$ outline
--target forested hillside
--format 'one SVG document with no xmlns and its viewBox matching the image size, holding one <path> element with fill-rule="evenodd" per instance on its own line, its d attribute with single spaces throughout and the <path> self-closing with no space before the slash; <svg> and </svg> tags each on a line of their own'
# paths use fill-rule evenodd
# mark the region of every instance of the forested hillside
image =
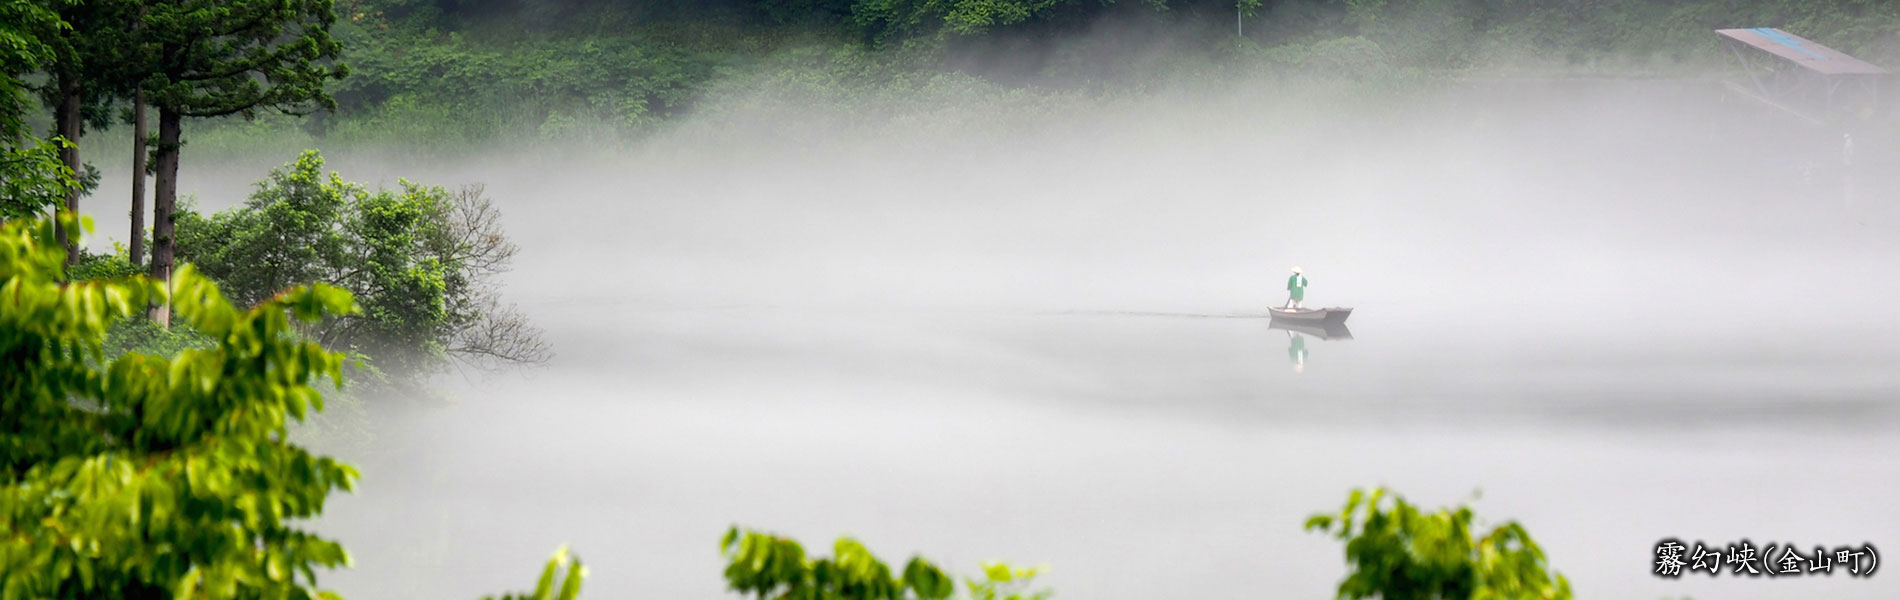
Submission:
<svg viewBox="0 0 1900 600">
<path fill-rule="evenodd" d="M 1779 26 L 1878 63 L 1900 57 L 1900 7 L 1870 0 L 1834 2 L 1571 0 L 957 0 L 651 0 L 341 0 L 334 30 L 350 73 L 332 86 L 337 108 L 294 124 L 263 125 L 267 130 L 339 143 L 383 143 L 446 149 L 494 139 L 561 142 L 636 138 L 694 111 L 713 110 L 734 91 L 788 90 L 848 107 L 867 98 L 905 96 L 946 86 L 991 95 L 1027 90 L 1104 94 L 1134 93 L 1183 82 L 1217 82 L 1264 73 L 1305 73 L 1340 79 L 1400 78 L 1418 82 L 1476 73 L 1716 77 L 1726 68 L 1710 30 L 1720 27 Z M 257 144 L 257 124 L 200 140 L 207 147 Z"/>
</svg>

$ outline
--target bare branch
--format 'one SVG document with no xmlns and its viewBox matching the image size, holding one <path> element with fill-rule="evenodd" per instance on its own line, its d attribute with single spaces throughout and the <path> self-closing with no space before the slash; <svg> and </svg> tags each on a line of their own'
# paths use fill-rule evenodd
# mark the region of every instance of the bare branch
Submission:
<svg viewBox="0 0 1900 600">
<path fill-rule="evenodd" d="M 474 280 L 484 281 L 509 269 L 509 264 L 519 248 L 507 239 L 500 223 L 500 212 L 485 194 L 485 187 L 480 184 L 471 184 L 460 188 L 454 192 L 449 209 L 449 236 L 454 242 L 456 255 L 451 257 L 465 265 L 472 271 Z"/>
<path fill-rule="evenodd" d="M 455 333 L 448 346 L 448 353 L 458 360 L 480 369 L 490 369 L 506 365 L 525 365 L 542 364 L 552 358 L 552 353 L 541 337 L 541 333 L 514 305 L 503 305 L 492 295 L 484 295 L 477 319 Z"/>
</svg>

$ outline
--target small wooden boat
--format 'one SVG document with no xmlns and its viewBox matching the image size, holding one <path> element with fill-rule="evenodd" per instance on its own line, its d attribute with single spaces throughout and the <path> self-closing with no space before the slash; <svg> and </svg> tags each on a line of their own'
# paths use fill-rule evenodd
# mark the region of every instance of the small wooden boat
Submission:
<svg viewBox="0 0 1900 600">
<path fill-rule="evenodd" d="M 1332 307 L 1315 309 L 1305 308 L 1284 308 L 1270 307 L 1269 311 L 1273 320 L 1294 323 L 1327 324 L 1343 324 L 1350 315 L 1353 309 L 1349 307 Z"/>
</svg>

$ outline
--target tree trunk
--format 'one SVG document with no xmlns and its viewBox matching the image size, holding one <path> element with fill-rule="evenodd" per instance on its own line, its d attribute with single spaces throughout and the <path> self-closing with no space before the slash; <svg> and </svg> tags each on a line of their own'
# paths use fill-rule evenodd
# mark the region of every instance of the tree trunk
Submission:
<svg viewBox="0 0 1900 600">
<path fill-rule="evenodd" d="M 76 179 L 84 173 L 77 144 L 81 135 L 81 96 L 78 82 L 65 78 L 58 85 L 61 98 L 55 117 L 57 132 L 69 144 L 60 148 L 60 158 Z M 78 240 L 63 228 L 58 228 L 58 239 L 67 252 L 67 265 L 78 263 Z M 78 213 L 81 188 L 75 186 L 66 191 L 63 212 Z"/>
<path fill-rule="evenodd" d="M 161 106 L 159 113 L 159 136 L 154 185 L 153 244 L 150 276 L 164 283 L 169 291 L 174 257 L 174 230 L 173 223 L 177 192 L 177 175 L 179 163 L 181 128 L 181 115 L 173 110 Z M 170 301 L 157 308 L 153 318 L 160 326 L 170 327 Z"/>
<path fill-rule="evenodd" d="M 146 167 L 147 152 L 146 148 L 145 105 L 141 89 L 135 92 L 133 103 L 133 170 L 131 208 L 130 215 L 129 262 L 136 267 L 143 263 L 144 253 L 144 228 Z"/>
</svg>

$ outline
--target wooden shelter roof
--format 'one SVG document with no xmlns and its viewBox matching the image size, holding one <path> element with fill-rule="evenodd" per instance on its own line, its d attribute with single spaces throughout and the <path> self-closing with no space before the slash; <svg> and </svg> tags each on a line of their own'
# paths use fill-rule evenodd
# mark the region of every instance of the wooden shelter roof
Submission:
<svg viewBox="0 0 1900 600">
<path fill-rule="evenodd" d="M 1717 33 L 1792 62 L 1800 66 L 1825 75 L 1870 75 L 1887 74 L 1886 70 L 1823 45 L 1776 28 L 1742 28 L 1738 29 L 1719 29 Z"/>
</svg>

